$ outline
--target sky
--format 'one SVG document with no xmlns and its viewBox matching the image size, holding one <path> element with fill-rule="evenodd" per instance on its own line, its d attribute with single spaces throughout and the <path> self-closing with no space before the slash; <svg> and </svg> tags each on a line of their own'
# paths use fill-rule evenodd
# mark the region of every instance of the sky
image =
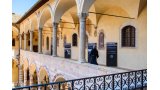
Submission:
<svg viewBox="0 0 160 90">
<path fill-rule="evenodd" d="M 20 15 L 24 15 L 24 13 L 28 11 L 38 0 L 12 0 L 12 13 L 14 13 Z"/>
</svg>

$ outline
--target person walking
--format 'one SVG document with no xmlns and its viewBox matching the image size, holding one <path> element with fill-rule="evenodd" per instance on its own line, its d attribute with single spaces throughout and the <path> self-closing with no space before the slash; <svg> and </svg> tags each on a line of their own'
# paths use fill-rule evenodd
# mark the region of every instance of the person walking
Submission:
<svg viewBox="0 0 160 90">
<path fill-rule="evenodd" d="M 96 47 L 96 45 L 94 45 L 92 50 L 91 51 L 90 56 L 91 54 L 91 64 L 93 64 L 98 65 L 97 60 L 97 59 L 99 56 L 98 51 Z"/>
</svg>

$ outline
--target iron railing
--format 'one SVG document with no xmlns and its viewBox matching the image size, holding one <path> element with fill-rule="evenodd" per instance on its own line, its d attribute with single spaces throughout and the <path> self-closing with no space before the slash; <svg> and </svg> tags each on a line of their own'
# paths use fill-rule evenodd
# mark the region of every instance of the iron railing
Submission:
<svg viewBox="0 0 160 90">
<path fill-rule="evenodd" d="M 61 82 L 57 82 L 45 84 L 34 85 L 30 86 L 20 87 L 13 88 L 12 90 L 129 90 L 142 89 L 147 87 L 147 69 L 142 69 L 144 70 L 133 71 L 120 73 L 107 75 L 91 77 L 78 79 L 70 80 Z"/>
</svg>

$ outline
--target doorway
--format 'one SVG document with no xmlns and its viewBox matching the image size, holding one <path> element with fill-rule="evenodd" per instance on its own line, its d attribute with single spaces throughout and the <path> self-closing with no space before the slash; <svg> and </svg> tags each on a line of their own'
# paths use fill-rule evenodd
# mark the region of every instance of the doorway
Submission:
<svg viewBox="0 0 160 90">
<path fill-rule="evenodd" d="M 70 43 L 66 43 L 64 46 L 64 52 L 65 58 L 71 58 L 71 44 Z"/>
<path fill-rule="evenodd" d="M 94 45 L 98 46 L 97 45 L 96 43 L 88 43 L 88 63 L 91 63 L 91 55 L 90 57 L 91 50 L 92 50 Z"/>
<path fill-rule="evenodd" d="M 107 61 L 106 65 L 109 66 L 117 66 L 117 43 L 113 42 L 109 42 L 109 44 L 108 42 L 106 47 L 107 51 L 106 49 L 107 53 L 106 52 L 107 56 L 107 60 L 106 63 Z"/>
</svg>

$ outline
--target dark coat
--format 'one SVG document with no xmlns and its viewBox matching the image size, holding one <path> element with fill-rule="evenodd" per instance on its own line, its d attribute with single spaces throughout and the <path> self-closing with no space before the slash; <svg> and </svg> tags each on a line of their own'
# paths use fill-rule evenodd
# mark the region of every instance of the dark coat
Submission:
<svg viewBox="0 0 160 90">
<path fill-rule="evenodd" d="M 91 64 L 93 64 L 98 65 L 97 60 L 98 56 L 99 57 L 98 51 L 95 47 L 94 49 L 92 49 L 90 54 L 91 58 Z"/>
</svg>

